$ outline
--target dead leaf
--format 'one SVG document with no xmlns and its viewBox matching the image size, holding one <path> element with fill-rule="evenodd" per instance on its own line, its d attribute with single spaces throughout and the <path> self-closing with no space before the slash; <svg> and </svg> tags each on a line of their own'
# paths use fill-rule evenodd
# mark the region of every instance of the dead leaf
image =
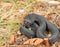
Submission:
<svg viewBox="0 0 60 47">
<path fill-rule="evenodd" d="M 7 3 L 1 2 L 1 6 L 6 7 L 11 7 L 12 5 L 12 3 Z"/>
<path fill-rule="evenodd" d="M 43 40 L 41 39 L 36 38 L 34 45 L 37 45 L 43 42 Z"/>
<path fill-rule="evenodd" d="M 19 45 L 19 47 L 25 47 L 25 45 Z"/>
<path fill-rule="evenodd" d="M 9 40 L 9 44 L 14 44 L 15 40 L 15 36 L 13 35 L 12 34 Z"/>
<path fill-rule="evenodd" d="M 44 47 L 46 46 L 41 44 L 36 47 Z"/>
<path fill-rule="evenodd" d="M 43 43 L 47 46 L 45 47 L 50 47 L 50 45 L 48 39 L 49 38 L 44 38 L 44 39 Z"/>
<path fill-rule="evenodd" d="M 26 45 L 22 44 L 23 45 L 19 45 L 19 47 L 36 47 L 31 45 Z"/>
<path fill-rule="evenodd" d="M 32 38 L 34 39 L 30 39 L 24 42 L 24 44 L 26 44 L 35 45 L 35 46 L 43 42 L 43 39 L 39 38 Z"/>
<path fill-rule="evenodd" d="M 56 23 L 59 27 L 60 25 L 60 16 L 58 16 L 56 20 Z"/>
<path fill-rule="evenodd" d="M 4 46 L 0 46 L 1 47 L 6 47 Z"/>
</svg>

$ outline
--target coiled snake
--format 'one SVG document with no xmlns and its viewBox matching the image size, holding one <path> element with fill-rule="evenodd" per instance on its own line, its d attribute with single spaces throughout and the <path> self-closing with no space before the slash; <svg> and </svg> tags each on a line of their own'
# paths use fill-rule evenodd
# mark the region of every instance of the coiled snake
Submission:
<svg viewBox="0 0 60 47">
<path fill-rule="evenodd" d="M 45 17 L 35 14 L 29 14 L 24 18 L 25 20 L 24 21 L 24 25 L 22 25 L 20 29 L 21 33 L 25 35 L 30 38 L 48 38 L 50 43 L 52 44 L 53 43 L 57 41 L 59 37 L 59 31 L 57 27 L 46 19 Z M 51 32 L 52 34 L 52 36 L 51 37 L 47 37 L 44 33 L 46 30 L 47 32 L 47 30 Z"/>
</svg>

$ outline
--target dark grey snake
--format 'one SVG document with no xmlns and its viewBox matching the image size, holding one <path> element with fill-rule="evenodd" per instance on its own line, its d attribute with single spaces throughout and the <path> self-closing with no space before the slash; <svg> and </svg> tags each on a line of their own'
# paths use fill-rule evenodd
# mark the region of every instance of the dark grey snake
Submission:
<svg viewBox="0 0 60 47">
<path fill-rule="evenodd" d="M 57 41 L 59 37 L 59 31 L 57 27 L 46 19 L 45 17 L 35 14 L 28 14 L 25 18 L 24 22 L 24 26 L 23 24 L 20 29 L 21 33 L 25 35 L 30 38 L 47 38 L 49 39 L 49 41 L 51 44 Z M 49 30 L 52 34 L 52 36 L 48 38 L 46 35 L 45 37 L 44 31 L 45 32 L 46 31 Z M 28 29 L 31 28 L 31 30 Z"/>
</svg>

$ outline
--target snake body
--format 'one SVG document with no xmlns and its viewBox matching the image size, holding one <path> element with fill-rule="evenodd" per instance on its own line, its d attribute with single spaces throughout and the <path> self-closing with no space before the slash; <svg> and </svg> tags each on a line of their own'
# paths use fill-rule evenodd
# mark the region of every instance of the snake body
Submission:
<svg viewBox="0 0 60 47">
<path fill-rule="evenodd" d="M 25 20 L 24 21 L 24 25 L 22 25 L 20 29 L 21 33 L 25 35 L 30 38 L 36 38 L 34 37 L 39 38 L 48 38 L 49 39 L 49 41 L 51 44 L 57 41 L 59 37 L 59 31 L 57 27 L 46 19 L 46 18 L 40 15 L 34 14 L 29 14 L 24 18 Z M 47 31 L 47 28 L 52 34 L 51 38 L 50 36 L 49 38 L 43 34 L 45 33 L 43 32 Z M 30 26 L 31 30 L 28 29 Z"/>
</svg>

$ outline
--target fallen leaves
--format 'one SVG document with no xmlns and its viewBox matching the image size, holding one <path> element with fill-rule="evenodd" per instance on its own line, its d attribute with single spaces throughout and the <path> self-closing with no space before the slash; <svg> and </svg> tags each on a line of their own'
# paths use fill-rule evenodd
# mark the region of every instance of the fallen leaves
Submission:
<svg viewBox="0 0 60 47">
<path fill-rule="evenodd" d="M 56 23 L 59 27 L 60 25 L 60 16 L 58 16 L 56 20 Z"/>
<path fill-rule="evenodd" d="M 45 47 L 47 46 L 40 44 L 42 45 L 38 45 L 37 47 Z"/>
<path fill-rule="evenodd" d="M 47 19 L 51 21 L 57 20 L 56 19 L 57 16 L 59 16 L 55 13 L 51 13 L 47 15 Z"/>
<path fill-rule="evenodd" d="M 15 42 L 15 36 L 13 35 L 12 34 L 9 40 L 9 44 L 14 44 Z"/>
<path fill-rule="evenodd" d="M 48 39 L 44 39 L 38 38 L 32 38 L 34 39 L 30 39 L 23 43 L 26 45 L 28 44 L 29 45 L 39 46 L 42 47 L 44 44 L 46 47 L 50 47 L 50 43 L 49 45 Z M 41 46 L 41 44 L 42 44 L 42 45 Z"/>
<path fill-rule="evenodd" d="M 17 47 L 34 47 L 36 46 L 28 45 L 20 45 Z"/>
<path fill-rule="evenodd" d="M 25 44 L 36 45 L 37 45 L 43 42 L 43 39 L 36 38 L 30 39 L 23 43 Z"/>
<path fill-rule="evenodd" d="M 1 47 L 6 47 L 4 46 L 0 46 Z"/>
<path fill-rule="evenodd" d="M 55 23 L 59 29 L 60 27 L 60 17 L 58 13 L 49 13 L 46 18 L 53 23 Z"/>
<path fill-rule="evenodd" d="M 45 47 L 50 47 L 50 45 L 48 41 L 50 41 L 46 38 L 45 37 L 43 43 L 47 46 Z"/>
<path fill-rule="evenodd" d="M 12 3 L 7 3 L 1 2 L 1 6 L 4 7 L 11 7 L 12 5 Z"/>
</svg>

